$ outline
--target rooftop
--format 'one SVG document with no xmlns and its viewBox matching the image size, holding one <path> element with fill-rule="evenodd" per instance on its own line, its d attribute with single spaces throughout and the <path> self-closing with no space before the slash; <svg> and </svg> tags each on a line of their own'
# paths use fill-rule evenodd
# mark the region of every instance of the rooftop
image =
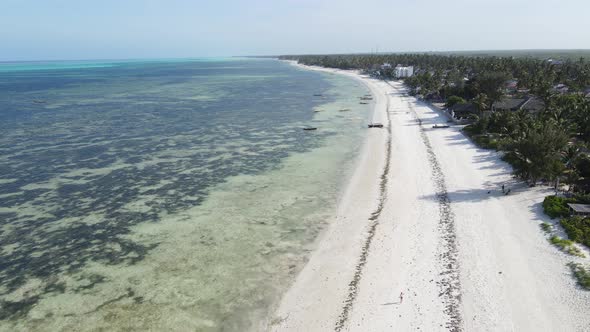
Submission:
<svg viewBox="0 0 590 332">
<path fill-rule="evenodd" d="M 505 98 L 499 101 L 494 103 L 493 106 L 496 110 L 512 110 L 510 111 L 525 110 L 535 112 L 542 111 L 545 107 L 545 103 L 541 99 L 534 97 L 527 97 L 525 98 Z"/>
<path fill-rule="evenodd" d="M 566 204 L 575 212 L 578 213 L 590 214 L 590 204 L 579 204 L 570 203 Z"/>
</svg>

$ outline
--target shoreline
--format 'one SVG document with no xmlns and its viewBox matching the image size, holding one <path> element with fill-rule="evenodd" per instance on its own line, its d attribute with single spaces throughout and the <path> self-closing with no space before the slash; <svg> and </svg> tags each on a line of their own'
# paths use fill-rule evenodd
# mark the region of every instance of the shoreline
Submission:
<svg viewBox="0 0 590 332">
<path fill-rule="evenodd" d="M 497 152 L 478 148 L 455 126 L 445 129 L 432 129 L 433 124 L 446 124 L 446 118 L 427 104 L 407 95 L 402 83 L 378 81 L 348 71 L 297 65 L 303 68 L 347 75 L 363 81 L 371 90 L 376 101 L 373 121 L 387 123 L 388 138 L 383 135 L 386 130 L 370 132 L 342 200 L 338 204 L 338 215 L 318 239 L 316 249 L 281 301 L 265 329 L 273 331 L 369 331 L 398 330 L 452 331 L 507 330 L 532 331 L 556 330 L 583 331 L 590 325 L 587 309 L 590 305 L 590 293 L 579 289 L 567 266 L 570 261 L 587 263 L 588 259 L 569 256 L 549 244 L 540 224 L 551 220 L 542 213 L 541 202 L 550 189 L 542 187 L 529 188 L 512 179 L 510 166 L 501 160 Z M 501 194 L 499 188 L 504 183 L 513 189 L 510 196 Z M 371 211 L 380 213 L 371 224 Z M 384 160 L 386 148 L 391 150 L 389 160 Z M 386 194 L 387 202 L 379 204 Z M 383 182 L 377 179 L 383 173 Z"/>
<path fill-rule="evenodd" d="M 370 232 L 371 224 L 377 222 L 374 211 L 379 211 L 381 198 L 383 192 L 381 175 L 385 169 L 389 160 L 387 153 L 390 134 L 388 124 L 385 128 L 373 130 L 368 132 L 354 166 L 354 170 L 345 186 L 337 204 L 337 213 L 333 220 L 316 240 L 316 247 L 306 264 L 282 298 L 272 317 L 264 322 L 264 330 L 305 330 L 311 326 L 317 329 L 333 330 L 337 321 L 341 327 L 346 318 L 341 317 L 347 305 L 353 304 L 349 298 L 354 286 L 350 281 L 355 279 L 355 274 L 362 270 L 359 266 L 360 262 L 359 252 L 368 251 L 367 243 L 371 238 Z M 371 92 L 375 101 L 370 121 L 388 123 L 387 104 L 388 98 L 373 84 L 357 73 L 318 67 L 307 67 L 289 61 L 289 63 L 305 70 L 313 70 L 348 76 L 363 83 Z M 323 305 L 328 293 L 332 295 L 329 300 L 330 306 Z M 300 296 L 311 293 L 317 296 Z"/>
</svg>

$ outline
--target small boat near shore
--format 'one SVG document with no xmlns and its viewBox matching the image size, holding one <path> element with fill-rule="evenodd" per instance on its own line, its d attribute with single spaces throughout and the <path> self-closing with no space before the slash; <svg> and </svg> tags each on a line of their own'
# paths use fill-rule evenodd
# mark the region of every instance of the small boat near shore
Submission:
<svg viewBox="0 0 590 332">
<path fill-rule="evenodd" d="M 447 128 L 451 127 L 448 125 L 440 124 L 436 124 L 431 127 L 435 129 L 443 128 Z"/>
<path fill-rule="evenodd" d="M 313 96 L 324 96 L 321 94 L 313 94 Z"/>
<path fill-rule="evenodd" d="M 351 109 L 347 109 L 349 108 L 345 109 L 341 109 L 338 111 L 342 112 L 351 111 Z"/>
<path fill-rule="evenodd" d="M 360 102 L 359 104 L 365 105 L 370 103 L 365 102 Z"/>
<path fill-rule="evenodd" d="M 313 131 L 319 129 L 316 127 L 306 127 L 302 129 L 305 131 Z"/>
<path fill-rule="evenodd" d="M 372 123 L 368 125 L 368 128 L 383 128 L 383 124 L 379 123 Z"/>
</svg>

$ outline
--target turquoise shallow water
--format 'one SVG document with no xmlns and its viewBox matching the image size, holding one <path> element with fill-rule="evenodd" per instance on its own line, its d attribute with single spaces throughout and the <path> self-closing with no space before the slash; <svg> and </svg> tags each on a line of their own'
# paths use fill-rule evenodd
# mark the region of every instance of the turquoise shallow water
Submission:
<svg viewBox="0 0 590 332">
<path fill-rule="evenodd" d="M 358 97 L 368 92 L 359 83 L 338 76 L 304 71 L 274 60 L 232 59 L 199 60 L 195 61 L 143 61 L 51 64 L 52 68 L 38 67 L 0 71 L 0 259 L 0 330 L 161 330 L 240 331 L 251 328 L 266 315 L 305 262 L 317 235 L 334 214 L 337 198 L 364 137 L 370 105 L 359 105 Z M 320 128 L 312 133 L 301 130 L 308 124 Z"/>
</svg>

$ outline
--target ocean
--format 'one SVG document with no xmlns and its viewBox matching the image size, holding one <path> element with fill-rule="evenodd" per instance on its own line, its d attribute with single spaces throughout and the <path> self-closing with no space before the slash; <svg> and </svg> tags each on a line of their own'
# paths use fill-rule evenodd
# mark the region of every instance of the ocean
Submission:
<svg viewBox="0 0 590 332">
<path fill-rule="evenodd" d="M 68 331 L 115 330 L 240 331 L 254 329 L 271 311 L 305 263 L 318 236 L 334 216 L 339 196 L 355 164 L 355 157 L 362 146 L 372 105 L 360 105 L 358 97 L 370 92 L 361 83 L 342 76 L 304 70 L 273 59 L 219 58 L 213 59 L 0 63 L 0 331 Z M 306 126 L 318 127 L 314 132 L 301 130 Z"/>
</svg>

